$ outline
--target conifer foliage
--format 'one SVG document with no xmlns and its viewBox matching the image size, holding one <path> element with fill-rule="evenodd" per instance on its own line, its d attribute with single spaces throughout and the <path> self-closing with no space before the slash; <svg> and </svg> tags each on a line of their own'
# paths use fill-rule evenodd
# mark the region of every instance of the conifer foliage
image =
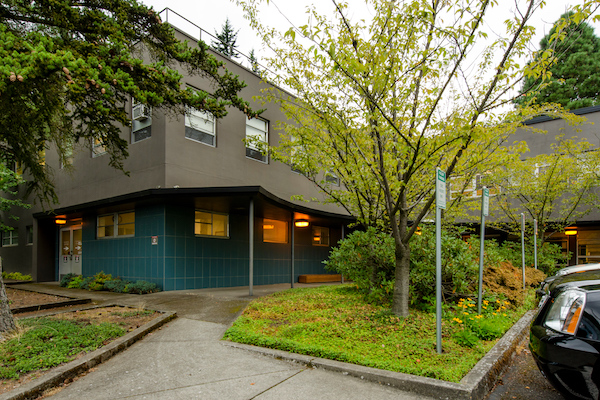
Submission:
<svg viewBox="0 0 600 400">
<path fill-rule="evenodd" d="M 230 58 L 239 58 L 239 53 L 237 50 L 238 45 L 236 43 L 239 30 L 235 32 L 228 18 L 227 18 L 225 22 L 222 26 L 221 32 L 219 33 L 215 31 L 215 35 L 218 40 L 213 40 L 211 44 L 212 48 L 226 56 Z"/>
<path fill-rule="evenodd" d="M 197 46 L 179 41 L 170 25 L 163 23 L 155 11 L 132 0 L 62 0 L 48 1 L 8 0 L 0 3 L 0 116 L 0 151 L 6 158 L 20 163 L 25 174 L 31 176 L 29 189 L 37 191 L 42 200 L 50 203 L 57 200 L 51 180 L 49 167 L 41 162 L 45 148 L 56 147 L 64 162 L 67 158 L 69 146 L 77 142 L 91 146 L 95 139 L 108 150 L 111 166 L 123 169 L 123 161 L 127 156 L 127 142 L 121 135 L 122 127 L 130 124 L 129 105 L 132 98 L 153 107 L 183 114 L 186 106 L 208 111 L 218 118 L 225 116 L 227 106 L 233 106 L 249 116 L 255 115 L 248 105 L 238 94 L 245 84 L 223 69 L 223 64 L 209 54 L 207 45 L 201 42 Z M 181 68 L 191 75 L 200 75 L 212 82 L 213 92 L 196 91 L 181 85 L 182 76 L 176 67 Z"/>
<path fill-rule="evenodd" d="M 535 100 L 538 104 L 547 103 L 557 103 L 569 110 L 600 104 L 600 38 L 595 35 L 593 27 L 574 18 L 574 12 L 563 14 L 560 19 L 556 21 L 552 29 L 540 42 L 540 49 L 536 54 L 532 63 L 536 62 L 543 57 L 551 54 L 553 58 L 547 71 L 551 74 L 535 76 L 527 76 L 520 92 L 522 96 L 515 102 L 522 104 L 531 100 L 535 95 Z"/>
</svg>

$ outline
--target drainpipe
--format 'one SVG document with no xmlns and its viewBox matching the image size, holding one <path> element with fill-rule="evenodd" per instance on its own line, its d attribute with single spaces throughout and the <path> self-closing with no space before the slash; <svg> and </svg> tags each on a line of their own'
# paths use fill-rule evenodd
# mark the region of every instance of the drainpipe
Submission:
<svg viewBox="0 0 600 400">
<path fill-rule="evenodd" d="M 291 288 L 294 288 L 295 265 L 295 221 L 294 214 L 292 211 L 291 226 Z"/>
</svg>

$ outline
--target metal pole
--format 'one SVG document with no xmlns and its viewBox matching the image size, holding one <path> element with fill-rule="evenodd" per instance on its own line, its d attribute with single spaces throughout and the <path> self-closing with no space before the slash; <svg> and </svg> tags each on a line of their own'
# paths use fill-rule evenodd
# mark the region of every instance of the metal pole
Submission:
<svg viewBox="0 0 600 400">
<path fill-rule="evenodd" d="M 525 218 L 524 213 L 521 213 L 521 234 L 522 254 L 522 273 L 523 285 L 523 289 L 524 291 L 526 287 L 525 280 L 525 251 L 524 240 L 525 222 Z"/>
<path fill-rule="evenodd" d="M 343 241 L 345 234 L 345 228 L 344 224 L 342 224 L 341 229 L 341 238 Z M 345 275 L 341 274 L 341 283 L 344 284 L 344 276 Z"/>
<path fill-rule="evenodd" d="M 537 251 L 537 232 L 538 228 L 537 221 L 538 220 L 534 219 L 534 266 L 536 270 L 538 266 Z"/>
<path fill-rule="evenodd" d="M 479 275 L 478 298 L 478 314 L 482 314 L 482 296 L 484 259 L 484 252 L 485 230 L 485 218 L 486 214 L 485 207 L 486 198 L 485 194 L 486 188 L 484 187 L 482 191 L 481 219 L 480 232 L 480 256 Z"/>
<path fill-rule="evenodd" d="M 253 272 L 254 264 L 253 266 L 254 256 L 254 202 L 251 197 L 249 205 L 249 295 L 253 296 Z"/>
<path fill-rule="evenodd" d="M 295 220 L 293 212 L 292 213 L 291 239 L 291 288 L 294 288 L 294 280 L 295 258 Z"/>
<path fill-rule="evenodd" d="M 437 353 L 442 354 L 441 331 L 442 308 L 441 305 L 442 298 L 441 291 L 441 282 L 442 278 L 441 263 L 441 209 L 436 206 L 436 341 Z"/>
</svg>

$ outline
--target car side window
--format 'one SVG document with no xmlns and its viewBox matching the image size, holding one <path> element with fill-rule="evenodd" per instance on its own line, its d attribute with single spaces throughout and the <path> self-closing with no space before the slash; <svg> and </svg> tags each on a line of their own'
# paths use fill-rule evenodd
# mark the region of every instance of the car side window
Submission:
<svg viewBox="0 0 600 400">
<path fill-rule="evenodd" d="M 587 303 L 579 326 L 577 331 L 576 336 L 584 339 L 588 339 L 596 341 L 600 341 L 600 301 L 595 301 L 593 302 L 589 302 Z"/>
</svg>

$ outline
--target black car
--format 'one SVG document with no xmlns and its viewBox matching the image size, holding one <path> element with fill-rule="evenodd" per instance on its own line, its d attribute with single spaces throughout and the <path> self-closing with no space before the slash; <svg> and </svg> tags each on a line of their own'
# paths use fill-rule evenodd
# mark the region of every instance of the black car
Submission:
<svg viewBox="0 0 600 400">
<path fill-rule="evenodd" d="M 560 269 L 554 276 L 549 276 L 540 284 L 540 288 L 536 291 L 537 295 L 542 298 L 548 294 L 550 286 L 555 280 L 566 275 L 581 273 L 586 271 L 593 270 L 600 270 L 600 263 L 592 263 L 588 264 L 582 264 L 570 266 Z"/>
<path fill-rule="evenodd" d="M 530 350 L 540 370 L 553 386 L 569 399 L 600 399 L 600 271 L 594 270 L 559 277 L 550 284 L 549 293 L 545 298 L 530 328 Z"/>
</svg>

